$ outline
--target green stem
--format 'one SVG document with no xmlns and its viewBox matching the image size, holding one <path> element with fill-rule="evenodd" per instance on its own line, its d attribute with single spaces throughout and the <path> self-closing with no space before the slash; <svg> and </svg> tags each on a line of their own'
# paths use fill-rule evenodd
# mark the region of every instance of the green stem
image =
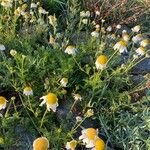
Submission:
<svg viewBox="0 0 150 150">
<path fill-rule="evenodd" d="M 47 107 L 46 109 L 41 120 L 40 127 L 41 128 L 44 122 L 44 119 L 48 111 L 47 112 Z"/>
</svg>

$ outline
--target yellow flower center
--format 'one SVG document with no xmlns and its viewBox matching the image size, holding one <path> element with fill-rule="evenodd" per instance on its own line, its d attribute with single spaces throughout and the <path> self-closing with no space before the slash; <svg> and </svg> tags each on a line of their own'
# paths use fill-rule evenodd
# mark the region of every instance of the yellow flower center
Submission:
<svg viewBox="0 0 150 150">
<path fill-rule="evenodd" d="M 26 92 L 31 91 L 32 91 L 32 88 L 29 86 L 28 86 L 24 88 L 24 91 L 28 91 Z"/>
<path fill-rule="evenodd" d="M 94 140 L 95 136 L 97 135 L 97 131 L 93 128 L 89 128 L 85 131 L 87 132 L 85 133 L 88 139 L 93 140 Z"/>
<path fill-rule="evenodd" d="M 105 144 L 103 140 L 99 138 L 99 140 L 98 138 L 95 142 L 95 150 L 104 150 L 105 146 Z"/>
<path fill-rule="evenodd" d="M 144 47 L 140 47 L 139 50 L 143 52 L 145 52 L 145 48 Z"/>
<path fill-rule="evenodd" d="M 70 45 L 66 47 L 68 48 L 66 49 L 72 49 L 76 47 L 72 45 Z"/>
<path fill-rule="evenodd" d="M 141 38 L 143 36 L 141 34 L 137 34 L 136 36 L 137 38 Z"/>
<path fill-rule="evenodd" d="M 150 40 L 146 39 L 141 42 L 144 44 L 148 44 L 150 42 L 148 41 Z"/>
<path fill-rule="evenodd" d="M 0 105 L 3 105 L 6 101 L 6 99 L 2 96 L 0 96 Z"/>
<path fill-rule="evenodd" d="M 67 78 L 63 78 L 62 81 L 66 83 L 68 83 L 68 79 Z"/>
<path fill-rule="evenodd" d="M 73 140 L 70 142 L 69 143 L 71 149 L 75 149 L 76 145 L 77 145 L 77 141 L 75 140 Z"/>
<path fill-rule="evenodd" d="M 100 55 L 97 59 L 96 61 L 100 64 L 104 65 L 104 63 L 105 65 L 107 61 L 107 57 L 104 55 Z"/>
<path fill-rule="evenodd" d="M 48 140 L 44 137 L 39 137 L 41 138 L 38 138 L 34 141 L 33 146 L 33 150 L 47 150 L 49 146 L 49 144 Z"/>
<path fill-rule="evenodd" d="M 125 41 L 121 41 L 117 43 L 121 46 L 126 46 L 126 42 Z"/>
<path fill-rule="evenodd" d="M 55 94 L 51 93 L 50 93 L 46 95 L 46 100 L 47 104 L 52 105 L 56 103 L 57 101 L 57 96 Z"/>
</svg>

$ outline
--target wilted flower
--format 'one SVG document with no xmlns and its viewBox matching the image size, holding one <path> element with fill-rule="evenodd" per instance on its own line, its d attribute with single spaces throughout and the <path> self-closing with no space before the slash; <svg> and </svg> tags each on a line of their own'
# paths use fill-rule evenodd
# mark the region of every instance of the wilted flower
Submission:
<svg viewBox="0 0 150 150">
<path fill-rule="evenodd" d="M 49 44 L 53 44 L 52 45 L 55 43 L 55 40 L 52 35 L 50 35 L 49 40 Z"/>
<path fill-rule="evenodd" d="M 58 100 L 57 96 L 53 93 L 48 93 L 48 94 L 40 98 L 40 99 L 44 99 L 43 100 L 40 105 L 41 106 L 43 106 L 46 102 L 47 108 L 47 110 L 50 111 L 50 109 L 55 112 L 56 112 L 56 108 L 58 107 Z"/>
<path fill-rule="evenodd" d="M 4 51 L 6 49 L 4 45 L 2 44 L 0 44 L 0 51 Z"/>
<path fill-rule="evenodd" d="M 94 146 L 95 141 L 98 137 L 98 130 L 96 130 L 93 128 L 86 128 L 88 129 L 84 129 L 80 132 L 82 132 L 82 134 L 79 138 L 80 141 L 81 139 L 86 146 L 86 148 L 93 148 Z"/>
<path fill-rule="evenodd" d="M 77 50 L 75 46 L 71 45 L 67 46 L 67 47 L 65 51 L 65 53 L 69 54 L 70 55 L 76 55 Z"/>
<path fill-rule="evenodd" d="M 63 87 L 66 87 L 68 83 L 68 78 L 62 78 L 60 82 Z"/>
<path fill-rule="evenodd" d="M 10 55 L 14 57 L 17 53 L 17 51 L 13 49 L 11 50 L 10 51 Z"/>
<path fill-rule="evenodd" d="M 73 141 L 67 142 L 66 147 L 67 150 L 75 150 L 77 143 L 77 141 L 75 140 L 71 140 Z"/>
<path fill-rule="evenodd" d="M 143 38 L 141 34 L 137 34 L 136 36 L 133 36 L 132 40 L 135 44 L 136 43 L 140 42 Z"/>
<path fill-rule="evenodd" d="M 113 49 L 114 47 L 114 50 L 119 50 L 120 53 L 128 52 L 127 49 L 126 45 L 127 45 L 125 41 L 122 40 L 118 42 L 114 45 Z"/>
<path fill-rule="evenodd" d="M 146 47 L 149 43 L 149 40 L 147 39 L 145 39 L 141 41 L 140 44 L 142 47 Z"/>
<path fill-rule="evenodd" d="M 132 31 L 137 33 L 138 32 L 139 32 L 141 27 L 139 26 L 141 25 L 138 25 L 136 26 L 131 29 Z"/>
<path fill-rule="evenodd" d="M 94 150 L 104 150 L 105 148 L 105 144 L 103 140 L 99 138 L 97 138 L 94 144 L 94 148 L 91 149 Z"/>
<path fill-rule="evenodd" d="M 99 32 L 95 31 L 93 31 L 92 33 L 91 31 L 91 36 L 95 37 L 96 38 L 100 37 L 99 36 Z"/>
<path fill-rule="evenodd" d="M 81 95 L 77 93 L 78 94 L 73 94 L 73 96 L 76 101 L 80 100 L 81 102 L 82 98 Z"/>
<path fill-rule="evenodd" d="M 23 91 L 23 94 L 27 96 L 33 95 L 33 91 L 31 87 L 30 86 L 26 86 Z"/>
<path fill-rule="evenodd" d="M 0 97 L 0 110 L 7 108 L 6 107 L 6 105 L 7 101 L 5 97 L 1 96 Z"/>
<path fill-rule="evenodd" d="M 36 139 L 35 139 L 33 143 L 33 150 L 47 150 L 49 147 L 49 142 L 47 138 L 45 137 L 40 137 Z"/>
<path fill-rule="evenodd" d="M 49 23 L 50 24 L 54 27 L 55 26 L 57 26 L 57 18 L 56 18 L 54 14 L 54 16 L 50 15 L 49 17 L 48 15 Z"/>
<path fill-rule="evenodd" d="M 99 57 L 97 58 L 95 63 L 96 67 L 99 71 L 100 68 L 101 70 L 105 68 L 106 68 L 107 61 L 107 57 L 104 55 L 99 55 L 101 56 L 97 56 Z"/>
<path fill-rule="evenodd" d="M 90 117 L 94 115 L 94 111 L 92 109 L 88 109 L 86 113 L 85 114 L 86 117 Z"/>
<path fill-rule="evenodd" d="M 143 56 L 145 53 L 145 48 L 143 47 L 139 47 L 136 51 L 137 54 Z"/>
</svg>

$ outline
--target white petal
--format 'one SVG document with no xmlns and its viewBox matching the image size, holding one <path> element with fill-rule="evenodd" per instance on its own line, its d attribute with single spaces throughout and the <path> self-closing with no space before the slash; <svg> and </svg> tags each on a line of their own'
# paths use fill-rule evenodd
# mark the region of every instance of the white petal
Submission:
<svg viewBox="0 0 150 150">
<path fill-rule="evenodd" d="M 43 106 L 46 102 L 44 99 L 39 106 Z"/>
</svg>

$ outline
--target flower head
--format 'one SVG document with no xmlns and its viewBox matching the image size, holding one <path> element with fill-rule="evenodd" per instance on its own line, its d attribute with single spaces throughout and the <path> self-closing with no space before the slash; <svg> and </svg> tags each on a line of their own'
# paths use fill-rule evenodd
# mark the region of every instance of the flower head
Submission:
<svg viewBox="0 0 150 150">
<path fill-rule="evenodd" d="M 110 26 L 108 26 L 106 30 L 106 31 L 111 32 L 112 31 L 112 27 Z"/>
<path fill-rule="evenodd" d="M 68 78 L 62 78 L 60 82 L 63 87 L 66 87 L 68 83 Z"/>
<path fill-rule="evenodd" d="M 136 51 L 137 54 L 143 56 L 145 53 L 145 48 L 143 47 L 139 47 Z"/>
<path fill-rule="evenodd" d="M 68 53 L 70 55 L 76 55 L 77 49 L 75 46 L 71 45 L 67 46 L 67 47 L 65 51 L 65 53 Z"/>
<path fill-rule="evenodd" d="M 145 39 L 141 41 L 140 44 L 142 47 L 146 47 L 149 43 L 149 40 L 147 39 Z"/>
<path fill-rule="evenodd" d="M 127 42 L 131 39 L 130 38 L 129 34 L 125 33 L 122 34 L 122 39 L 126 42 Z"/>
<path fill-rule="evenodd" d="M 0 51 L 4 51 L 6 49 L 4 45 L 2 44 L 0 44 Z"/>
<path fill-rule="evenodd" d="M 99 32 L 97 31 L 93 31 L 92 33 L 91 31 L 91 36 L 97 38 L 99 37 Z"/>
<path fill-rule="evenodd" d="M 13 0 L 2 0 L 1 5 L 5 7 L 12 7 Z"/>
<path fill-rule="evenodd" d="M 10 55 L 14 57 L 17 53 L 17 51 L 12 49 L 11 51 L 10 49 Z"/>
<path fill-rule="evenodd" d="M 86 117 L 90 117 L 94 115 L 94 113 L 93 109 L 88 109 L 86 113 L 85 114 Z"/>
<path fill-rule="evenodd" d="M 98 56 L 98 58 L 96 60 L 95 64 L 97 69 L 102 69 L 106 68 L 107 61 L 107 57 L 105 55 L 102 55 Z"/>
<path fill-rule="evenodd" d="M 141 41 L 143 37 L 142 36 L 141 34 L 137 34 L 136 36 L 133 36 L 132 41 L 135 43 L 137 43 Z"/>
<path fill-rule="evenodd" d="M 95 140 L 98 138 L 98 130 L 97 130 L 93 128 L 86 128 L 88 129 L 84 129 L 80 132 L 82 132 L 82 135 L 78 138 L 83 141 L 84 144 L 86 144 L 86 148 L 90 148 L 94 147 Z"/>
<path fill-rule="evenodd" d="M 94 148 L 91 150 L 104 150 L 105 148 L 105 144 L 103 140 L 99 138 L 97 139 L 96 140 L 94 144 Z"/>
<path fill-rule="evenodd" d="M 71 140 L 73 141 L 67 142 L 66 147 L 67 150 L 75 150 L 77 143 L 77 141 L 75 140 Z"/>
<path fill-rule="evenodd" d="M 133 32 L 139 32 L 141 27 L 139 26 L 141 25 L 138 25 L 134 27 L 131 29 Z"/>
<path fill-rule="evenodd" d="M 119 50 L 120 54 L 121 53 L 127 52 L 127 48 L 126 45 L 127 45 L 125 41 L 122 40 L 118 42 L 114 45 L 113 49 L 114 47 L 114 50 Z"/>
<path fill-rule="evenodd" d="M 23 94 L 27 96 L 32 95 L 33 95 L 33 91 L 31 87 L 30 86 L 26 86 L 23 90 Z"/>
<path fill-rule="evenodd" d="M 35 139 L 33 143 L 33 150 L 47 150 L 49 147 L 49 142 L 46 137 L 40 137 L 36 139 Z"/>
<path fill-rule="evenodd" d="M 5 97 L 1 96 L 0 97 L 0 110 L 7 108 L 6 107 L 6 105 L 7 101 Z"/>
<path fill-rule="evenodd" d="M 76 101 L 80 100 L 81 102 L 82 98 L 81 95 L 77 93 L 78 94 L 73 94 L 73 96 Z"/>
<path fill-rule="evenodd" d="M 55 112 L 56 112 L 56 109 L 58 105 L 58 100 L 57 96 L 53 93 L 48 93 L 48 94 L 40 98 L 40 99 L 44 99 L 43 100 L 40 105 L 41 106 L 43 106 L 46 102 L 47 108 L 47 110 L 50 111 L 50 109 Z"/>
</svg>

